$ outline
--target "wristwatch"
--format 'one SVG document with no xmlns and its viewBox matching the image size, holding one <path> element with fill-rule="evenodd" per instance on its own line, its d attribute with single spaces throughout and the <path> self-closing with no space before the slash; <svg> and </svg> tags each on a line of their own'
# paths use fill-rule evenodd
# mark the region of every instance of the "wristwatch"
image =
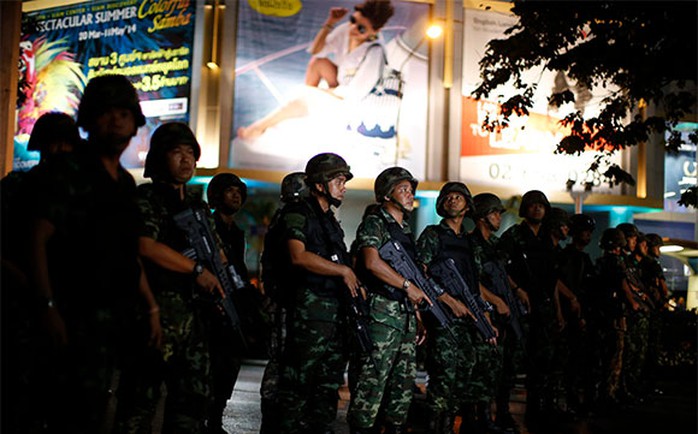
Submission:
<svg viewBox="0 0 698 434">
<path fill-rule="evenodd" d="M 405 279 L 402 285 L 402 289 L 406 291 L 409 287 L 411 284 L 410 280 L 406 279 Z"/>
<path fill-rule="evenodd" d="M 202 264 L 200 262 L 196 262 L 196 263 L 193 269 L 192 273 L 194 277 L 198 277 L 200 275 L 204 272 L 204 268 Z"/>
</svg>

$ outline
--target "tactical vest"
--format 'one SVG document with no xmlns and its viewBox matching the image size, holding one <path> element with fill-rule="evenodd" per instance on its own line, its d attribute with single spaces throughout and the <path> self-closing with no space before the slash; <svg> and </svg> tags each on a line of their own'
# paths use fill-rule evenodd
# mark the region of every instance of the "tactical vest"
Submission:
<svg viewBox="0 0 698 434">
<path fill-rule="evenodd" d="M 304 232 L 306 237 L 305 249 L 327 260 L 344 264 L 350 264 L 344 240 L 344 233 L 336 220 L 327 214 L 323 213 L 318 204 L 310 202 L 316 200 L 312 198 L 300 203 L 297 211 L 306 217 L 306 225 Z M 311 289 L 319 296 L 337 296 L 344 287 L 343 278 L 319 275 L 300 268 L 295 268 L 295 284 Z"/>
<path fill-rule="evenodd" d="M 476 295 L 480 295 L 479 286 L 479 281 L 473 255 L 471 243 L 465 235 L 458 237 L 451 231 L 439 225 L 435 226 L 439 239 L 440 246 L 439 253 L 434 259 L 438 261 L 444 260 L 451 257 L 455 262 L 456 267 L 468 286 L 471 292 Z M 453 295 L 450 288 L 444 289 Z"/>
<path fill-rule="evenodd" d="M 405 302 L 407 298 L 406 293 L 402 288 L 395 288 L 383 282 L 365 269 L 362 262 L 360 260 L 358 268 L 363 281 L 371 291 L 375 292 L 391 300 Z M 405 233 L 397 222 L 388 220 L 380 211 L 373 213 L 381 219 L 392 240 L 397 241 L 403 246 L 404 250 L 413 261 L 416 261 L 416 249 L 414 240 L 411 234 Z"/>
</svg>

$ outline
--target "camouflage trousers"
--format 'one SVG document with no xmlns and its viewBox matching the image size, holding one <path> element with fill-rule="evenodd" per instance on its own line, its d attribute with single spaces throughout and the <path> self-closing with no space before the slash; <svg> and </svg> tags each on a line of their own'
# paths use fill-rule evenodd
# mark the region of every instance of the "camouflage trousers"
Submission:
<svg viewBox="0 0 698 434">
<path fill-rule="evenodd" d="M 523 362 L 525 355 L 524 342 L 527 331 L 526 323 L 522 319 L 520 320 L 523 333 L 521 341 L 516 335 L 511 327 L 504 321 L 494 323 L 500 333 L 497 339 L 497 351 L 501 351 L 501 367 L 498 378 L 496 380 L 496 398 L 498 414 L 508 412 L 511 392 L 515 384 L 517 374 L 523 373 Z"/>
<path fill-rule="evenodd" d="M 451 328 L 453 334 L 442 328 L 433 328 L 429 330 L 429 349 L 427 357 L 427 369 L 429 377 L 427 401 L 433 415 L 445 412 L 453 414 L 457 413 L 465 403 L 476 403 L 482 401 L 489 401 L 494 395 L 496 382 L 501 369 L 501 353 L 497 348 L 483 341 L 475 326 L 467 320 L 455 320 Z"/>
<path fill-rule="evenodd" d="M 351 427 L 362 429 L 379 426 L 384 422 L 390 425 L 402 425 L 406 422 L 416 375 L 416 355 L 415 351 L 416 321 L 413 312 L 402 303 L 390 300 L 379 295 L 372 294 L 369 300 L 370 308 L 370 316 L 369 333 L 375 346 L 370 355 L 358 356 L 352 361 L 352 394 L 348 412 L 348 421 Z"/>
<path fill-rule="evenodd" d="M 341 325 L 339 300 L 334 297 L 320 297 L 308 289 L 298 291 L 288 328 L 287 342 L 280 366 L 281 372 L 278 390 L 278 401 L 280 412 L 280 433 L 300 433 L 325 432 L 336 419 L 338 400 L 338 389 L 342 385 L 346 362 Z"/>
<path fill-rule="evenodd" d="M 626 317 L 620 317 L 608 322 L 601 328 L 602 340 L 602 383 L 600 389 L 601 398 L 607 400 L 615 401 L 619 398 L 618 394 L 621 386 L 621 376 L 623 364 L 625 342 L 626 326 Z"/>
<path fill-rule="evenodd" d="M 153 419 L 160 396 L 161 385 L 165 382 L 167 389 L 163 427 L 163 432 L 172 433 L 202 433 L 207 416 L 206 412 L 209 396 L 209 355 L 202 322 L 196 309 L 190 300 L 186 300 L 178 293 L 164 292 L 156 295 L 160 311 L 163 340 L 161 351 L 154 348 L 144 348 L 132 357 L 129 363 L 122 370 L 118 392 L 119 404 L 116 416 L 118 433 L 150 433 Z"/>
<path fill-rule="evenodd" d="M 627 332 L 625 335 L 625 347 L 623 361 L 623 378 L 627 393 L 632 396 L 638 396 L 643 393 L 645 360 L 648 348 L 649 330 L 649 318 L 646 313 L 638 312 L 628 314 L 627 319 Z"/>
<path fill-rule="evenodd" d="M 465 401 L 469 403 L 488 402 L 495 398 L 497 381 L 500 376 L 502 365 L 502 348 L 485 342 L 474 326 L 470 325 L 469 329 L 470 337 L 475 355 L 475 361 L 466 390 Z"/>
<path fill-rule="evenodd" d="M 207 422 L 209 428 L 221 427 L 223 414 L 228 400 L 232 395 L 241 366 L 241 355 L 244 342 L 238 331 L 222 322 L 222 316 L 209 316 L 204 319 L 205 327 L 205 334 L 208 339 L 208 344 L 210 364 L 209 375 L 209 400 L 207 414 Z"/>
</svg>

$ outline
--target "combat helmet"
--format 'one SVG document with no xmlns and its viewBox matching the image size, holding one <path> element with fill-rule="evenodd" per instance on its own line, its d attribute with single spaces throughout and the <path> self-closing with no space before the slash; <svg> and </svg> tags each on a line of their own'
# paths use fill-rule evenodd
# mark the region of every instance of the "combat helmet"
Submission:
<svg viewBox="0 0 698 434">
<path fill-rule="evenodd" d="M 395 185 L 406 180 L 410 182 L 415 193 L 419 182 L 409 171 L 401 167 L 396 166 L 385 169 L 379 174 L 374 183 L 374 190 L 376 201 L 380 203 L 385 202 L 387 197 L 389 197 Z"/>
<path fill-rule="evenodd" d="M 587 230 L 593 232 L 596 227 L 596 223 L 594 219 L 590 216 L 585 214 L 575 214 L 570 217 L 570 233 L 573 235 L 580 233 Z"/>
<path fill-rule="evenodd" d="M 145 125 L 145 119 L 139 103 L 139 98 L 135 88 L 125 76 L 119 75 L 104 75 L 91 79 L 88 83 L 79 104 L 77 119 L 77 125 L 88 131 L 92 130 L 96 118 L 112 107 L 129 109 L 133 114 L 137 128 Z"/>
<path fill-rule="evenodd" d="M 604 250 L 612 250 L 619 247 L 624 248 L 627 244 L 625 236 L 621 230 L 617 228 L 608 228 L 603 232 L 601 237 L 599 243 L 600 248 Z"/>
<path fill-rule="evenodd" d="M 570 218 L 568 213 L 564 209 L 557 207 L 551 207 L 549 211 L 545 215 L 543 223 L 547 226 L 552 229 L 558 228 L 562 226 L 570 226 Z"/>
<path fill-rule="evenodd" d="M 645 236 L 645 239 L 646 237 L 648 247 L 652 247 L 661 246 L 664 244 L 661 236 L 655 233 L 650 233 Z"/>
<path fill-rule="evenodd" d="M 219 173 L 212 178 L 208 185 L 207 192 L 207 196 L 208 202 L 211 208 L 215 209 L 222 205 L 223 201 L 223 195 L 226 189 L 230 187 L 238 187 L 241 195 L 241 204 L 245 204 L 247 197 L 247 186 L 237 175 L 230 173 Z"/>
<path fill-rule="evenodd" d="M 536 190 L 531 190 L 522 195 L 521 203 L 519 209 L 519 217 L 525 218 L 527 210 L 529 206 L 535 203 L 542 204 L 545 208 L 545 212 L 546 216 L 550 211 L 551 207 L 550 203 L 546 196 L 542 191 Z"/>
<path fill-rule="evenodd" d="M 323 184 L 340 175 L 344 175 L 348 181 L 353 178 L 350 168 L 342 157 L 333 153 L 321 153 L 313 157 L 307 162 L 305 170 L 306 178 L 306 182 L 311 188 L 316 183 Z"/>
<path fill-rule="evenodd" d="M 444 206 L 446 198 L 449 194 L 454 192 L 462 194 L 464 197 L 468 207 L 466 214 L 468 216 L 472 215 L 476 208 L 474 204 L 473 197 L 467 186 L 461 182 L 448 182 L 443 185 L 436 200 L 436 211 L 439 216 L 444 217 L 449 217 L 445 212 Z"/>
<path fill-rule="evenodd" d="M 499 197 L 491 193 L 481 193 L 473 197 L 474 211 L 473 217 L 476 219 L 483 218 L 495 211 L 501 213 L 505 211 L 505 209 Z"/>
<path fill-rule="evenodd" d="M 55 143 L 64 142 L 71 144 L 75 149 L 80 145 L 81 141 L 78 129 L 74 120 L 68 114 L 60 112 L 48 112 L 38 118 L 33 127 L 27 146 L 27 150 L 43 152 L 47 150 L 47 145 Z"/>
<path fill-rule="evenodd" d="M 143 176 L 149 178 L 166 177 L 165 157 L 168 151 L 178 145 L 190 145 L 194 152 L 195 159 L 197 162 L 201 154 L 201 149 L 199 144 L 190 128 L 185 123 L 179 122 L 171 122 L 160 125 L 154 132 L 151 137 L 150 144 L 150 148 L 146 157 Z"/>
<path fill-rule="evenodd" d="M 340 175 L 344 175 L 347 181 L 353 178 L 350 168 L 344 159 L 339 155 L 332 153 L 321 153 L 313 157 L 307 162 L 305 170 L 306 177 L 305 181 L 309 188 L 324 196 L 330 204 L 336 207 L 341 206 L 341 201 L 331 195 L 329 191 L 328 182 Z M 316 184 L 320 184 L 324 186 L 325 191 L 321 192 L 316 189 Z"/>
<path fill-rule="evenodd" d="M 309 192 L 306 183 L 306 174 L 303 172 L 293 172 L 284 177 L 281 183 L 281 193 L 280 198 L 283 203 L 292 203 L 297 202 L 308 196 Z"/>
<path fill-rule="evenodd" d="M 635 237 L 639 237 L 639 231 L 636 225 L 635 225 L 631 223 L 621 223 L 616 226 L 616 228 L 622 231 L 626 239 L 628 238 Z"/>
</svg>

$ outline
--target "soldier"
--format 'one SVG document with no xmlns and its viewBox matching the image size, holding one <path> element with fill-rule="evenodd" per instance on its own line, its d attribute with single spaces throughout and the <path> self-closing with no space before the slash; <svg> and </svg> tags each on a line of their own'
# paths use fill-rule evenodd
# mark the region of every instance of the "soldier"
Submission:
<svg viewBox="0 0 698 434">
<path fill-rule="evenodd" d="M 463 418 L 461 432 L 473 432 L 478 406 L 482 409 L 481 420 L 483 424 L 489 419 L 489 412 L 485 415 L 490 397 L 485 395 L 494 390 L 494 380 L 498 374 L 498 363 L 491 363 L 496 350 L 492 346 L 496 341 L 485 342 L 471 319 L 465 317 L 472 314 L 463 303 L 455 288 L 444 286 L 445 292 L 437 299 L 448 307 L 456 318 L 449 330 L 439 326 L 431 321 L 425 321 L 428 330 L 429 344 L 426 363 L 429 379 L 427 402 L 431 412 L 430 433 L 452 433 L 455 414 L 460 410 Z M 460 182 L 448 182 L 441 189 L 436 202 L 436 212 L 443 218 L 439 224 L 425 227 L 417 242 L 419 262 L 426 266 L 447 258 L 453 259 L 459 272 L 468 285 L 467 289 L 476 297 L 481 297 L 477 267 L 470 242 L 463 224 L 465 217 L 471 215 L 474 208 L 472 195 L 466 185 Z"/>
<path fill-rule="evenodd" d="M 37 304 L 47 340 L 56 350 L 49 358 L 51 383 L 47 385 L 49 405 L 48 426 L 50 432 L 91 433 L 99 432 L 104 422 L 115 363 L 121 347 L 123 331 L 134 328 L 133 317 L 138 308 L 150 313 L 150 342 L 157 346 L 159 339 L 158 307 L 151 294 L 138 260 L 138 214 L 135 198 L 136 186 L 133 177 L 119 164 L 119 158 L 145 121 L 135 89 L 124 76 L 107 75 L 92 79 L 87 85 L 79 106 L 77 124 L 89 134 L 83 151 L 48 166 L 40 185 L 36 188 L 37 196 L 31 233 L 31 282 L 37 291 Z M 139 290 L 146 303 L 137 299 Z"/>
<path fill-rule="evenodd" d="M 596 325 L 593 329 L 598 332 L 593 346 L 600 349 L 601 368 L 599 374 L 599 392 L 598 409 L 605 411 L 613 410 L 618 404 L 625 343 L 626 323 L 623 306 L 628 284 L 625 269 L 625 262 L 622 252 L 627 243 L 623 232 L 616 228 L 609 228 L 604 231 L 600 240 L 600 246 L 604 253 L 596 262 L 598 278 L 598 284 L 595 292 L 591 294 L 590 300 L 593 310 L 596 314 L 593 320 Z"/>
<path fill-rule="evenodd" d="M 353 178 L 350 168 L 341 156 L 331 153 L 321 153 L 308 160 L 305 170 L 310 196 L 282 214 L 290 263 L 293 267 L 293 284 L 294 298 L 283 361 L 279 392 L 281 433 L 331 433 L 331 425 L 336 418 L 339 387 L 342 383 L 346 362 L 344 357 L 341 302 L 344 292 L 356 294 L 359 283 L 350 265 L 344 239 L 344 233 L 331 208 L 340 206 L 346 191 L 346 182 Z"/>
<path fill-rule="evenodd" d="M 283 216 L 287 206 L 290 210 L 294 205 L 308 197 L 308 188 L 305 182 L 306 176 L 304 172 L 294 172 L 285 176 L 281 183 L 281 193 L 280 198 L 282 205 L 273 215 L 264 239 L 264 247 L 261 259 L 261 276 L 263 293 L 269 299 L 268 310 L 272 324 L 269 349 L 269 359 L 265 368 L 260 389 L 262 418 L 260 434 L 275 434 L 279 432 L 279 417 L 278 387 L 280 372 L 280 364 L 284 349 L 284 343 L 287 334 L 286 323 L 288 312 L 291 306 L 293 292 L 284 281 L 290 276 L 288 252 L 283 237 L 285 231 L 283 223 Z"/>
<path fill-rule="evenodd" d="M 529 316 L 528 355 L 528 367 L 526 379 L 527 398 L 526 403 L 526 424 L 530 427 L 549 421 L 543 415 L 554 411 L 554 394 L 552 376 L 555 337 L 558 331 L 555 301 L 558 279 L 555 267 L 556 261 L 552 240 L 548 232 L 542 229 L 542 223 L 545 215 L 549 214 L 551 207 L 545 194 L 537 190 L 532 190 L 523 195 L 518 215 L 525 219 L 519 224 L 511 227 L 503 235 L 501 241 L 503 249 L 509 254 L 510 261 L 508 270 L 513 279 L 526 291 L 530 299 L 531 309 Z"/>
<path fill-rule="evenodd" d="M 625 302 L 627 329 L 625 336 L 625 342 L 623 372 L 623 384 L 626 395 L 624 398 L 631 403 L 642 400 L 642 386 L 643 382 L 642 371 L 644 367 L 649 335 L 649 314 L 653 307 L 649 296 L 644 286 L 640 273 L 640 260 L 644 256 L 641 249 L 647 250 L 647 246 L 643 236 L 638 230 L 636 226 L 630 223 L 622 223 L 617 226 L 624 234 L 628 243 L 624 251 L 628 287 Z"/>
<path fill-rule="evenodd" d="M 390 240 L 399 241 L 410 256 L 416 260 L 415 243 L 407 219 L 414 207 L 414 196 L 418 182 L 405 168 L 392 167 L 380 172 L 374 183 L 375 197 L 380 206 L 367 213 L 357 230 L 356 244 L 357 256 L 357 269 L 369 292 L 370 318 L 369 333 L 376 347 L 372 352 L 352 361 L 356 375 L 355 380 L 349 380 L 353 384 L 348 416 L 351 433 L 358 434 L 380 432 L 382 424 L 386 426 L 385 433 L 403 433 L 411 398 L 416 371 L 415 339 L 417 328 L 414 304 L 430 301 L 421 289 L 393 269 L 380 257 L 379 249 Z"/>
<path fill-rule="evenodd" d="M 500 333 L 497 340 L 502 352 L 500 375 L 496 382 L 496 425 L 508 431 L 515 431 L 517 427 L 509 409 L 510 394 L 523 357 L 525 334 L 525 316 L 530 309 L 528 294 L 509 277 L 506 268 L 507 255 L 501 249 L 498 238 L 495 234 L 501 227 L 502 215 L 505 211 L 500 199 L 492 193 L 480 193 L 473 198 L 475 210 L 473 216 L 476 226 L 470 237 L 474 253 L 480 267 L 480 279 L 484 287 L 505 301 L 510 311 L 510 316 L 494 315 L 494 323 Z"/>
<path fill-rule="evenodd" d="M 117 416 L 121 432 L 146 432 L 150 429 L 163 382 L 167 384 L 167 396 L 162 432 L 183 433 L 202 433 L 207 418 L 209 357 L 201 316 L 195 304 L 194 294 L 217 292 L 223 298 L 224 293 L 216 276 L 199 262 L 186 256 L 182 253 L 190 247 L 185 232 L 176 225 L 174 217 L 179 212 L 193 208 L 203 208 L 208 212 L 206 205 L 194 192 L 187 189 L 186 184 L 193 176 L 201 150 L 195 136 L 186 124 L 177 122 L 163 124 L 156 129 L 151 138 L 150 149 L 145 160 L 144 177 L 152 178 L 153 182 L 138 186 L 139 205 L 142 222 L 139 246 L 147 276 L 159 305 L 163 329 L 163 345 L 159 351 L 147 351 L 121 374 L 120 403 L 127 403 Z"/>
<path fill-rule="evenodd" d="M 648 343 L 645 368 L 645 377 L 648 384 L 648 392 L 662 393 L 656 386 L 658 372 L 659 368 L 658 364 L 662 338 L 662 313 L 664 312 L 668 297 L 668 290 L 662 265 L 659 261 L 660 253 L 660 247 L 664 244 L 661 236 L 655 233 L 650 233 L 645 236 L 648 248 L 648 254 L 640 264 L 642 279 L 652 298 L 654 306 L 649 315 Z"/>
<path fill-rule="evenodd" d="M 210 360 L 210 379 L 209 388 L 211 396 L 208 413 L 207 430 L 208 434 L 222 434 L 226 432 L 222 427 L 222 416 L 228 400 L 232 395 L 241 365 L 241 349 L 243 345 L 234 329 L 225 324 L 223 316 L 204 315 Z M 245 252 L 245 233 L 235 224 L 234 216 L 245 203 L 247 196 L 247 185 L 236 175 L 229 173 L 220 173 L 213 177 L 208 186 L 207 195 L 209 206 L 214 210 L 213 215 L 216 231 L 223 244 L 224 251 L 229 263 L 246 283 L 248 288 L 241 289 L 237 292 L 249 290 L 248 273 L 244 258 Z M 239 315 L 243 315 L 244 310 L 238 309 Z M 235 305 L 240 306 L 239 302 Z"/>
<path fill-rule="evenodd" d="M 75 121 L 66 113 L 48 112 L 39 117 L 32 130 L 27 149 L 40 152 L 40 163 L 28 171 L 13 170 L 0 182 L 2 214 L 0 221 L 2 225 L 2 252 L 0 256 L 2 264 L 2 313 L 3 391 L 3 413 L 6 417 L 3 426 L 13 433 L 21 429 L 31 431 L 28 425 L 35 423 L 38 427 L 43 421 L 37 420 L 32 400 L 39 394 L 43 394 L 46 382 L 45 348 L 37 342 L 36 301 L 28 285 L 29 255 L 27 239 L 29 234 L 29 225 L 32 214 L 30 210 L 38 194 L 37 190 L 49 161 L 58 159 L 78 148 L 81 141 Z"/>
</svg>

